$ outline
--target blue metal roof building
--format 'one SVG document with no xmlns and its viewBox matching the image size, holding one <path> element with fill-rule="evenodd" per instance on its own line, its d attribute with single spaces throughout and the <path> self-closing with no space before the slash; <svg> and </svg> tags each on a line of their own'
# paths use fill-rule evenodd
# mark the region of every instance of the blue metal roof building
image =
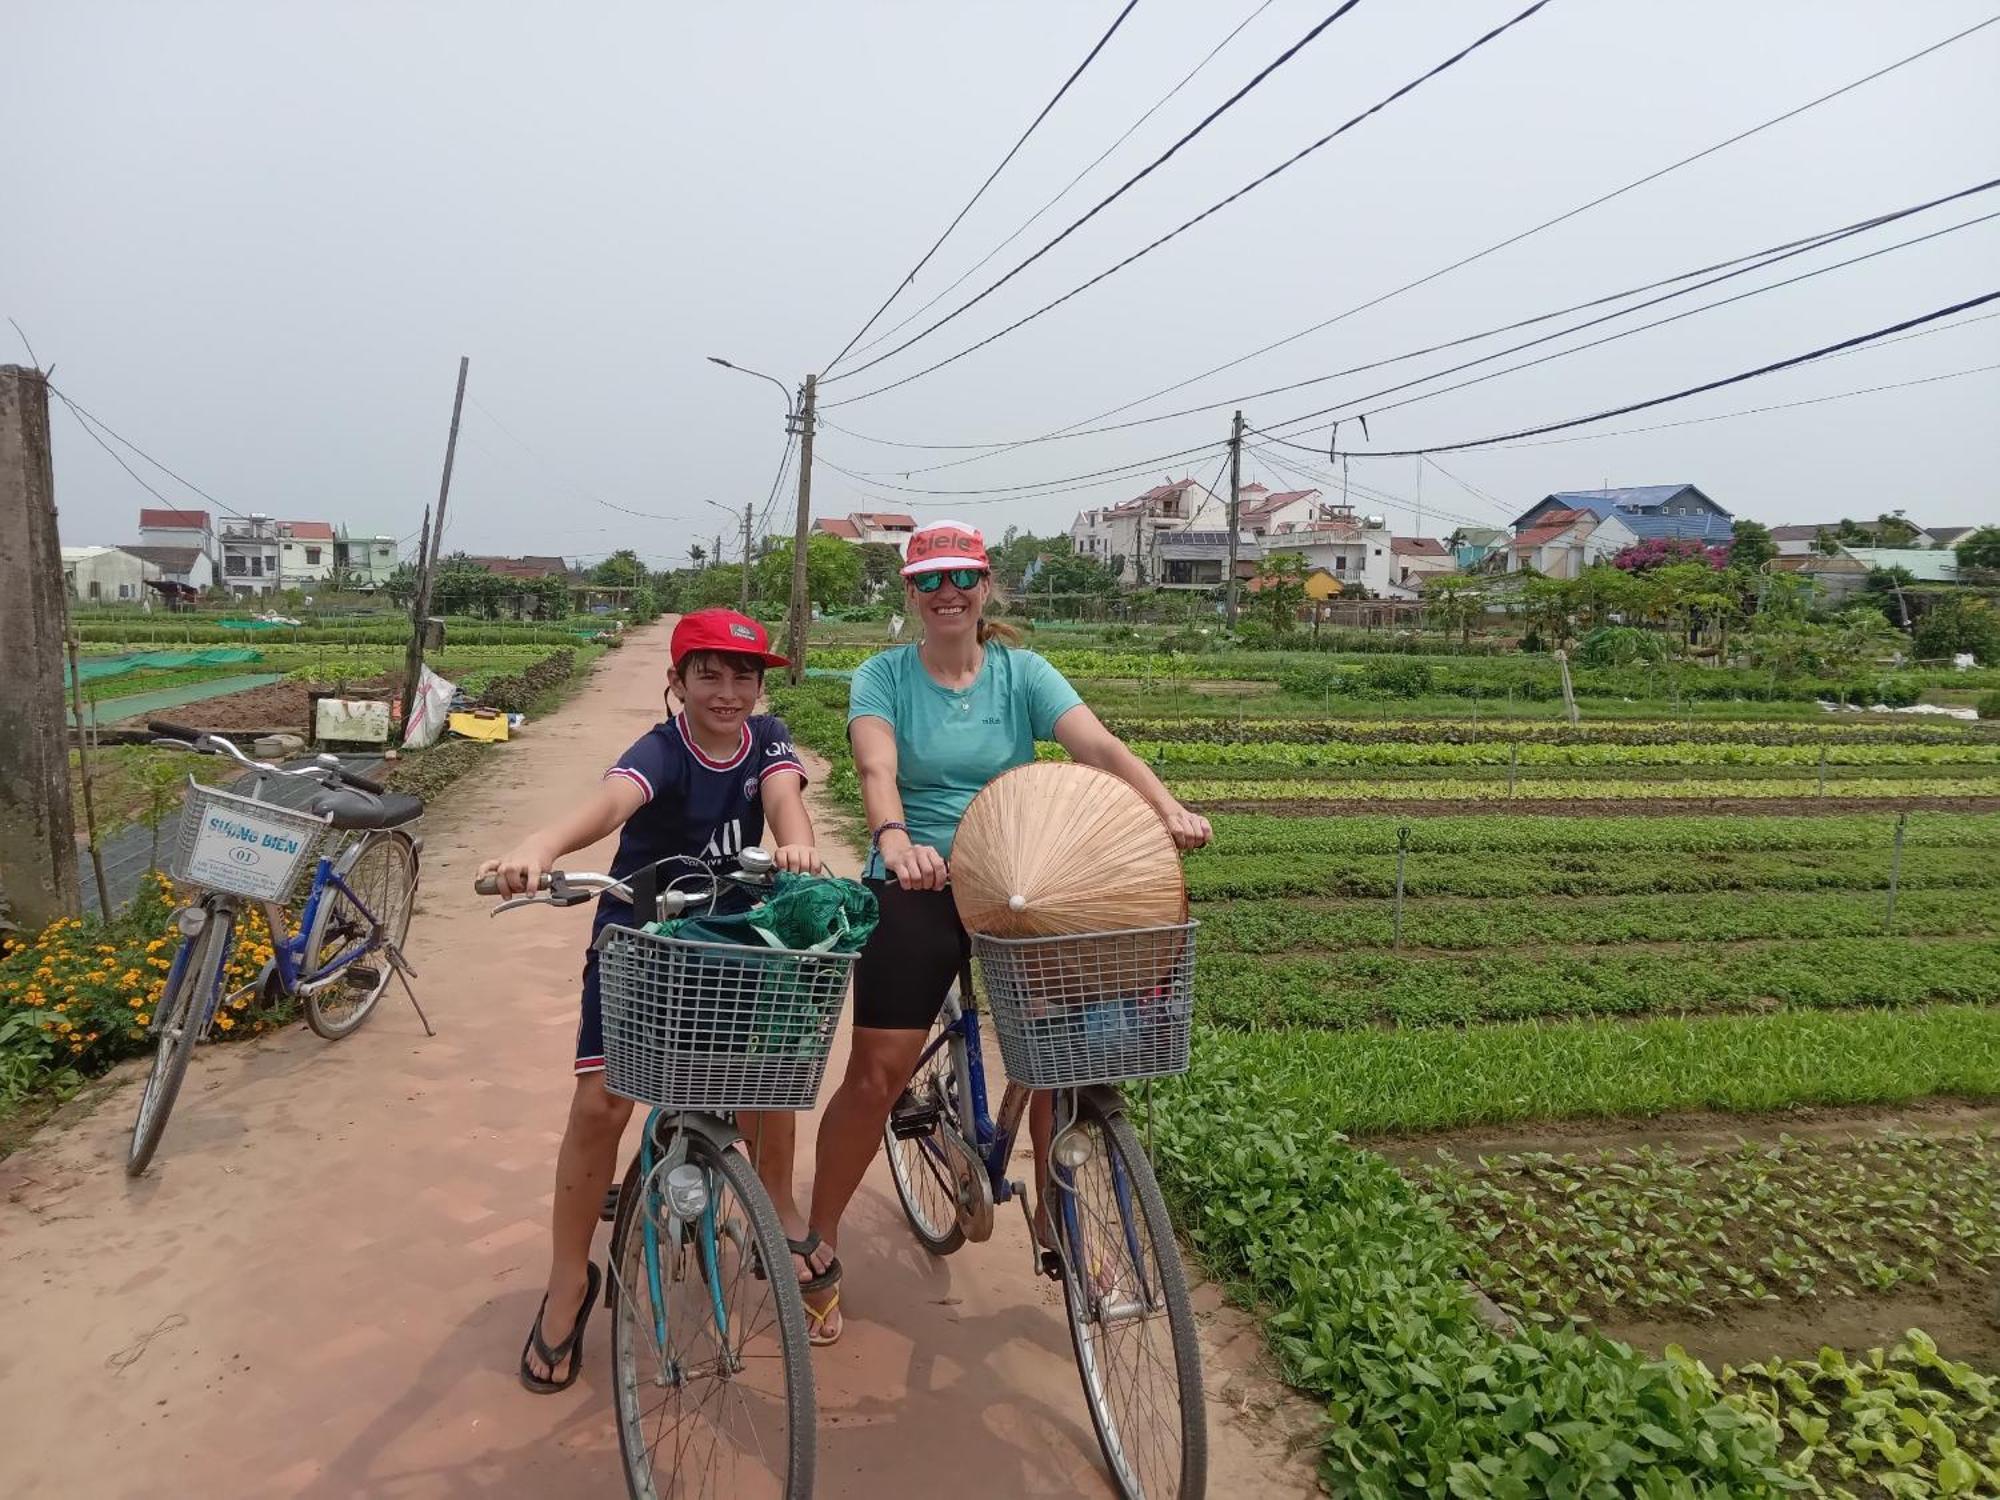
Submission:
<svg viewBox="0 0 2000 1500">
<path fill-rule="evenodd" d="M 1670 484 L 1556 493 L 1546 496 L 1514 522 L 1517 534 L 1541 523 L 1546 514 L 1563 510 L 1586 511 L 1602 519 L 1613 514 L 1640 539 L 1686 539 L 1713 545 L 1729 541 L 1733 532 L 1733 517 L 1693 484 Z"/>
</svg>

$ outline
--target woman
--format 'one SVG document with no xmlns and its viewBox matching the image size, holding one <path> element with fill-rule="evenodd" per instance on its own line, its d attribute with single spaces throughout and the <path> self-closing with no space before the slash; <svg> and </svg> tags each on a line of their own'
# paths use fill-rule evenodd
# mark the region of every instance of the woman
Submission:
<svg viewBox="0 0 2000 1500">
<path fill-rule="evenodd" d="M 1014 646 L 1015 632 L 982 617 L 993 591 L 984 539 L 974 528 L 946 521 L 912 533 L 903 570 L 909 613 L 922 624 L 919 643 L 878 654 L 856 671 L 850 700 L 849 733 L 874 846 L 864 876 L 880 901 L 880 924 L 856 963 L 854 1025 L 850 1062 L 819 1127 L 809 1231 L 836 1247 L 841 1218 L 875 1152 L 894 1102 L 909 1082 L 922 1046 L 971 947 L 946 886 L 954 833 L 972 797 L 1000 772 L 1033 760 L 1036 740 L 1054 738 L 1078 761 L 1111 772 L 1135 787 L 1158 812 L 1180 848 L 1198 848 L 1212 836 L 1207 820 L 1181 806 L 1151 770 L 1112 735 L 1064 678 L 1042 657 Z M 823 1270 L 807 1300 L 816 1343 L 831 1343 L 840 1333 L 837 1259 Z M 1029 1118 L 1039 1162 L 1046 1162 L 1051 1109 L 1047 1094 L 1038 1096 Z"/>
</svg>

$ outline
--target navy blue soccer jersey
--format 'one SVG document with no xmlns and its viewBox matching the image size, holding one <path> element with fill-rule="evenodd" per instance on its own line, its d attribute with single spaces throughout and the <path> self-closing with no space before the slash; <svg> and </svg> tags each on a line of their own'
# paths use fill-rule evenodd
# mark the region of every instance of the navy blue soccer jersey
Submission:
<svg viewBox="0 0 2000 1500">
<path fill-rule="evenodd" d="M 697 745 L 681 714 L 647 732 L 604 775 L 625 778 L 644 791 L 648 801 L 626 821 L 610 873 L 620 879 L 671 855 L 691 856 L 718 871 L 733 869 L 736 854 L 763 841 L 764 828 L 762 785 L 774 774 L 806 775 L 783 720 L 768 714 L 746 718 L 737 752 L 727 760 L 714 760 Z M 630 905 L 607 895 L 601 899 L 595 926 L 630 920 Z M 663 889 L 677 870 L 671 866 L 661 872 Z M 694 865 L 684 865 L 685 873 L 696 874 Z"/>
</svg>

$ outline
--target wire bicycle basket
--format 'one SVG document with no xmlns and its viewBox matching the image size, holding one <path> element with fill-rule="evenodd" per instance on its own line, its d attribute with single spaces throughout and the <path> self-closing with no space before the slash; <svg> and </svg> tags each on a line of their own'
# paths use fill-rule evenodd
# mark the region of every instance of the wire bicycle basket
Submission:
<svg viewBox="0 0 2000 1500">
<path fill-rule="evenodd" d="M 623 926 L 609 926 L 596 939 L 608 1089 L 650 1107 L 718 1113 L 746 1109 L 811 1109 L 820 1088 L 855 954 L 687 941 Z"/>
<path fill-rule="evenodd" d="M 284 903 L 303 872 L 313 867 L 330 826 L 331 818 L 198 784 L 191 777 L 170 852 L 169 871 L 176 880 L 248 899 Z"/>
<path fill-rule="evenodd" d="M 973 934 L 972 941 L 1007 1074 L 1013 1081 L 1034 1088 L 1065 1088 L 1179 1074 L 1188 1070 L 1196 922 L 1170 926 L 1054 937 L 1012 939 Z"/>
</svg>

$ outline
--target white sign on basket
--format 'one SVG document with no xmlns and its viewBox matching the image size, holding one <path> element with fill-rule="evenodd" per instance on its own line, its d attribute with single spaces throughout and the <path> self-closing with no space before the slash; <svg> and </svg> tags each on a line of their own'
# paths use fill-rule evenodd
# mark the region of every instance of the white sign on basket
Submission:
<svg viewBox="0 0 2000 1500">
<path fill-rule="evenodd" d="M 276 900 L 283 895 L 299 860 L 307 854 L 312 835 L 299 832 L 294 826 L 264 820 L 233 805 L 212 804 L 204 818 L 184 874 L 188 881 L 257 899 Z"/>
</svg>

